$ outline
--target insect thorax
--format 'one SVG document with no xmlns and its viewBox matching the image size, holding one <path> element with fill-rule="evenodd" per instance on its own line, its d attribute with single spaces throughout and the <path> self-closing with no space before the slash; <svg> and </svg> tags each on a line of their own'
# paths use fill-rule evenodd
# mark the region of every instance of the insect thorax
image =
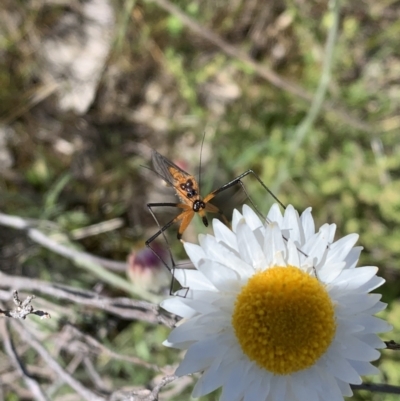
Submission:
<svg viewBox="0 0 400 401">
<path fill-rule="evenodd" d="M 180 189 L 184 194 L 187 199 L 191 199 L 196 197 L 197 195 L 198 197 L 198 187 L 196 183 L 190 178 L 183 183 L 179 184 Z"/>
<path fill-rule="evenodd" d="M 193 202 L 193 206 L 192 207 L 194 212 L 198 212 L 202 209 L 204 209 L 206 205 L 205 204 L 202 199 L 198 199 Z"/>
</svg>

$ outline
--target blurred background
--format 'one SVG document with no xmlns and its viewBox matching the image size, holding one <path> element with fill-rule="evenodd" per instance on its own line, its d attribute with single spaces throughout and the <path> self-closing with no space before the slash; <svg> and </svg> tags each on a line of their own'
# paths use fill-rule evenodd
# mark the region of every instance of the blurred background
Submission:
<svg viewBox="0 0 400 401">
<path fill-rule="evenodd" d="M 376 265 L 387 282 L 381 290 L 389 308 L 383 315 L 396 329 L 384 338 L 400 341 L 400 139 L 400 1 L 392 0 L 331 3 L 317 0 L 246 0 L 173 0 L 1 0 L 0 9 L 0 212 L 24 218 L 58 244 L 102 258 L 101 266 L 129 284 L 129 279 L 150 293 L 168 294 L 169 278 L 143 244 L 158 228 L 146 206 L 147 202 L 176 202 L 175 192 L 150 170 L 152 148 L 197 177 L 201 163 L 201 191 L 203 196 L 251 168 L 284 204 L 292 204 L 301 211 L 311 205 L 318 227 L 326 222 L 337 224 L 337 238 L 356 231 L 361 236 L 358 245 L 365 247 L 359 265 Z M 52 316 L 51 323 L 30 316 L 25 323 L 46 334 L 47 346 L 67 321 L 119 353 L 133 355 L 161 368 L 178 363 L 180 353 L 161 346 L 170 329 L 153 323 L 125 320 L 95 308 L 89 310 L 71 302 L 66 308 L 46 309 Z M 39 279 L 86 289 L 111 297 L 130 297 L 128 290 L 100 272 L 78 267 L 69 259 L 36 243 L 23 232 L 0 223 L 0 270 L 10 275 Z M 149 388 L 162 373 L 151 367 L 103 356 L 101 351 L 90 359 L 105 388 L 99 389 L 86 364 L 77 364 L 72 373 L 95 392 L 112 393 L 117 387 Z M 399 357 L 387 350 L 378 363 L 382 376 L 366 379 L 370 382 L 400 385 Z M 5 400 L 32 399 L 22 380 L 7 380 L 14 367 L 5 363 L 1 371 Z M 242 181 L 261 214 L 265 215 L 274 201 L 251 175 Z M 214 202 L 230 218 L 233 208 L 240 208 L 246 197 L 239 188 L 222 193 Z M 53 380 L 44 373 L 45 364 L 32 349 L 26 349 L 23 358 L 35 366 L 44 366 L 37 380 L 46 388 Z M 175 386 L 159 399 L 190 400 L 191 378 L 180 387 Z M 174 226 L 166 233 L 176 261 L 186 259 Z M 198 233 L 210 232 L 196 215 L 183 238 L 196 243 Z M 399 396 L 357 390 L 354 400 L 395 400 Z M 67 385 L 59 385 L 50 399 L 80 399 Z M 173 218 L 178 211 L 161 208 L 155 210 L 161 225 Z M 155 247 L 169 261 L 163 237 Z M 66 364 L 72 356 L 65 351 L 56 357 Z M 203 399 L 218 400 L 218 391 Z M 57 298 L 46 297 L 56 305 Z"/>
</svg>

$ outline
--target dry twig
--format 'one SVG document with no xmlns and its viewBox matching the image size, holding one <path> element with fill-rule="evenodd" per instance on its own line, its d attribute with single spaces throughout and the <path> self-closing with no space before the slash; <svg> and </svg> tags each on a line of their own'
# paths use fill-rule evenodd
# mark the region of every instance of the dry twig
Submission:
<svg viewBox="0 0 400 401">
<path fill-rule="evenodd" d="M 28 296 L 23 302 L 19 298 L 18 293 L 15 289 L 13 292 L 13 301 L 16 306 L 15 310 L 4 310 L 0 309 L 0 316 L 3 316 L 18 319 L 25 319 L 27 315 L 32 314 L 36 314 L 34 315 L 40 316 L 41 319 L 50 318 L 50 314 L 46 312 L 39 310 L 34 309 L 32 305 L 31 306 L 31 302 L 36 296 Z"/>
<path fill-rule="evenodd" d="M 93 392 L 69 374 L 50 354 L 33 334 L 28 331 L 26 327 L 17 321 L 13 320 L 12 325 L 13 329 L 18 333 L 23 341 L 31 346 L 42 358 L 47 366 L 53 370 L 59 377 L 63 383 L 67 384 L 75 391 L 79 394 L 82 399 L 90 401 L 105 401 L 105 398 L 99 396 Z"/>
<path fill-rule="evenodd" d="M 394 340 L 388 340 L 390 341 L 385 341 L 385 342 L 387 349 L 394 350 L 400 350 L 400 344 L 395 342 Z"/>
<path fill-rule="evenodd" d="M 47 401 L 49 400 L 42 390 L 39 384 L 28 372 L 23 363 L 20 359 L 16 351 L 8 329 L 7 324 L 3 319 L 0 323 L 0 335 L 3 339 L 4 349 L 8 356 L 10 361 L 14 367 L 20 374 L 35 400 L 40 401 Z"/>
<path fill-rule="evenodd" d="M 149 302 L 120 297 L 118 298 L 112 298 L 101 296 L 95 292 L 59 284 L 54 284 L 39 280 L 8 275 L 0 272 L 0 286 L 4 288 L 15 288 L 19 290 L 32 291 L 37 291 L 42 294 L 49 295 L 57 299 L 72 302 L 84 306 L 91 306 L 108 312 L 127 320 L 139 320 L 151 323 L 163 324 L 169 327 L 173 327 L 176 322 L 175 318 L 170 318 L 159 313 L 159 307 Z M 0 299 L 3 294 L 0 293 Z"/>
<path fill-rule="evenodd" d="M 97 258 L 90 254 L 72 248 L 59 243 L 38 229 L 34 227 L 32 220 L 22 218 L 18 216 L 14 216 L 0 213 L 0 225 L 9 227 L 25 231 L 28 237 L 35 242 L 48 249 L 71 260 L 77 265 L 91 272 L 105 281 L 111 283 L 114 287 L 119 288 L 134 296 L 138 296 L 151 302 L 159 302 L 159 297 L 143 289 L 112 273 L 101 266 Z M 34 224 L 38 225 L 39 221 Z"/>
<path fill-rule="evenodd" d="M 74 346 L 73 339 L 78 338 L 85 342 L 80 342 L 80 352 L 84 347 L 84 352 L 88 354 L 92 353 L 98 355 L 101 353 L 114 359 L 129 362 L 133 364 L 157 371 L 163 371 L 165 370 L 156 365 L 147 362 L 137 357 L 128 355 L 120 354 L 113 351 L 108 348 L 99 342 L 91 336 L 81 332 L 81 331 L 71 325 L 66 325 L 64 329 L 68 338 L 64 343 L 69 347 Z"/>
</svg>

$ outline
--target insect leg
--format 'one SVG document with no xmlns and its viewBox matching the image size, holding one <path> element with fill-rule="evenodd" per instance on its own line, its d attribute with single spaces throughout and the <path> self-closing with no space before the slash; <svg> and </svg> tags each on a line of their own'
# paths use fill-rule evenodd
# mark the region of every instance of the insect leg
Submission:
<svg viewBox="0 0 400 401">
<path fill-rule="evenodd" d="M 181 217 L 181 221 L 182 220 L 181 224 L 178 230 L 178 234 L 177 236 L 178 240 L 180 240 L 184 231 L 185 231 L 192 220 L 194 216 L 195 212 L 191 209 L 188 209 L 180 214 L 178 217 L 182 216 Z"/>
<path fill-rule="evenodd" d="M 261 218 L 264 218 L 262 214 L 252 200 L 247 191 L 244 184 L 241 180 L 248 175 L 251 174 L 255 177 L 265 190 L 286 210 L 286 207 L 273 193 L 262 181 L 258 176 L 253 170 L 248 170 L 221 187 L 215 190 L 208 195 L 204 198 L 204 202 L 207 203 L 217 195 L 227 189 L 239 184 L 249 200 L 252 206 L 256 211 Z"/>
<path fill-rule="evenodd" d="M 259 216 L 264 219 L 261 212 L 259 211 L 257 207 L 252 200 L 247 191 L 244 184 L 241 180 L 248 175 L 251 174 L 255 177 L 262 186 L 279 204 L 284 210 L 286 207 L 276 196 L 262 181 L 258 176 L 253 170 L 248 170 L 232 180 L 221 187 L 215 190 L 205 197 L 203 200 L 206 204 L 218 194 L 222 192 L 227 189 L 239 184 L 242 188 L 250 202 L 252 206 L 256 211 Z M 306 257 L 309 257 L 305 252 L 298 248 L 297 249 L 300 253 Z M 318 278 L 316 270 L 313 265 L 313 269 L 316 277 Z M 288 241 L 288 239 L 283 235 L 284 240 Z"/>
<path fill-rule="evenodd" d="M 165 231 L 172 225 L 176 222 L 180 220 L 184 220 L 187 212 L 192 210 L 186 205 L 177 203 L 150 203 L 146 205 L 149 210 L 159 229 L 156 233 L 145 242 L 146 246 L 151 249 L 151 250 L 160 261 L 168 270 L 172 274 L 172 278 L 169 292 L 171 296 L 173 293 L 173 289 L 175 281 L 175 277 L 174 273 L 176 266 L 171 250 L 169 243 L 165 234 Z M 180 208 L 185 210 L 180 214 L 161 227 L 161 226 L 152 208 L 153 207 L 175 207 Z M 151 242 L 161 235 L 162 235 L 166 244 L 167 244 L 168 251 L 172 266 L 169 266 L 159 254 L 151 246 Z M 178 234 L 179 237 L 179 231 Z"/>
<path fill-rule="evenodd" d="M 146 205 L 148 209 L 156 223 L 159 228 L 159 230 L 145 242 L 146 246 L 150 248 L 156 256 L 171 273 L 175 265 L 175 264 L 169 244 L 164 232 L 166 230 L 178 220 L 179 215 L 171 220 L 166 224 L 162 228 L 152 208 L 153 207 L 161 207 L 165 206 L 174 207 L 178 207 L 178 203 L 150 203 Z M 168 250 L 172 265 L 172 268 L 168 265 L 154 249 L 150 245 L 155 239 L 161 235 L 162 233 L 164 240 L 167 245 Z"/>
<path fill-rule="evenodd" d="M 219 208 L 214 205 L 210 203 L 206 203 L 205 210 L 206 211 L 212 213 L 219 214 L 225 225 L 229 226 L 230 228 L 230 224 L 228 220 L 224 214 Z"/>
<path fill-rule="evenodd" d="M 162 227 L 161 226 L 155 214 L 152 209 L 152 207 L 174 207 L 178 208 L 182 205 L 181 204 L 175 203 L 148 203 L 147 206 L 153 218 L 156 222 L 159 228 L 159 231 L 158 231 L 151 237 L 146 241 L 146 245 L 148 245 L 153 241 L 166 230 L 177 221 L 181 219 L 180 215 L 177 216 L 171 220 Z"/>
</svg>

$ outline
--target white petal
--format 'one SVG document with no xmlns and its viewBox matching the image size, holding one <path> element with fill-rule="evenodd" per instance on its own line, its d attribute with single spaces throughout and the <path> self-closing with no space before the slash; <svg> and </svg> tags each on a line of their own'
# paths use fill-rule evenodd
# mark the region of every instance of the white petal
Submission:
<svg viewBox="0 0 400 401">
<path fill-rule="evenodd" d="M 257 369 L 258 372 L 255 375 L 257 378 L 247 390 L 243 401 L 264 401 L 269 400 L 269 393 L 272 379 L 272 375 L 267 372 L 260 370 L 262 369 Z"/>
<path fill-rule="evenodd" d="M 350 234 L 345 236 L 329 246 L 329 251 L 327 259 L 327 263 L 333 261 L 337 262 L 345 260 L 348 255 L 350 251 L 358 240 L 359 236 L 358 234 Z"/>
<path fill-rule="evenodd" d="M 335 287 L 336 283 L 335 285 L 334 279 L 335 280 L 339 277 L 343 270 L 345 266 L 345 262 L 338 262 L 340 263 L 324 264 L 318 271 L 318 277 L 322 283 L 329 283 L 330 286 Z M 342 287 L 340 287 L 340 290 L 342 290 Z"/>
<path fill-rule="evenodd" d="M 358 262 L 361 252 L 363 249 L 363 247 L 359 246 L 360 247 L 355 247 L 349 252 L 344 261 L 346 262 L 346 269 L 351 269 L 355 268 Z"/>
<path fill-rule="evenodd" d="M 360 286 L 357 290 L 359 292 L 363 292 L 367 293 L 379 287 L 384 284 L 386 280 L 380 277 L 374 276 L 376 277 L 371 278 L 371 280 Z"/>
<path fill-rule="evenodd" d="M 360 333 L 364 331 L 364 327 L 352 319 L 352 317 L 346 316 L 340 316 L 336 315 L 336 321 L 337 325 L 336 330 L 336 334 L 335 336 L 338 342 L 344 336 L 350 334 Z"/>
<path fill-rule="evenodd" d="M 380 374 L 380 370 L 379 369 L 368 362 L 360 361 L 349 360 L 348 362 L 352 365 L 355 370 L 361 375 L 375 375 Z"/>
<path fill-rule="evenodd" d="M 301 247 L 301 249 L 304 253 L 308 255 L 310 259 L 316 259 L 317 266 L 323 259 L 323 257 L 327 251 L 329 226 L 325 223 L 320 229 L 317 235 L 312 242 L 311 240 Z"/>
<path fill-rule="evenodd" d="M 239 252 L 243 260 L 250 265 L 255 269 L 265 268 L 267 263 L 264 254 L 253 233 L 248 225 L 242 220 L 237 227 L 237 236 Z"/>
<path fill-rule="evenodd" d="M 358 339 L 372 347 L 378 349 L 385 349 L 386 347 L 386 343 L 379 338 L 375 333 L 370 333 L 366 332 L 368 333 L 357 333 L 356 336 Z M 377 329 L 376 332 L 382 332 L 381 329 Z M 385 322 L 383 323 L 386 323 L 385 328 L 386 329 L 389 324 Z M 392 327 L 389 328 L 392 329 Z M 368 330 L 371 331 L 373 330 Z M 387 331 L 389 330 L 384 330 Z"/>
<path fill-rule="evenodd" d="M 333 401 L 343 401 L 343 397 L 341 393 L 340 389 L 334 377 L 324 369 L 318 369 L 317 371 L 320 377 L 319 381 L 321 385 L 320 399 L 324 401 L 326 400 Z"/>
<path fill-rule="evenodd" d="M 280 206 L 276 203 L 271 207 L 266 219 L 268 223 L 269 222 L 274 222 L 278 224 L 278 226 L 282 227 L 283 219 L 282 213 L 280 209 Z"/>
<path fill-rule="evenodd" d="M 301 265 L 300 263 L 299 252 L 296 245 L 295 244 L 292 240 L 293 239 L 289 239 L 287 242 L 287 264 L 293 266 L 300 267 Z"/>
<path fill-rule="evenodd" d="M 189 288 L 193 290 L 204 290 L 215 291 L 216 289 L 212 284 L 200 271 L 189 269 L 175 269 L 174 274 L 176 280 L 184 287 Z"/>
<path fill-rule="evenodd" d="M 350 269 L 343 270 L 340 275 L 332 280 L 331 286 L 336 290 L 333 291 L 341 292 L 345 291 L 350 292 L 367 293 L 380 286 L 386 281 L 383 278 L 375 276 L 375 274 L 378 269 L 372 266 L 366 267 L 361 267 L 354 269 L 348 270 Z"/>
<path fill-rule="evenodd" d="M 336 296 L 334 296 L 333 292 L 330 292 L 330 296 L 340 303 L 335 307 L 344 315 L 349 315 L 358 313 L 362 312 L 366 312 L 376 304 L 377 304 L 382 295 L 378 294 L 363 294 L 341 293 Z"/>
<path fill-rule="evenodd" d="M 340 275 L 335 281 L 334 284 L 340 286 L 342 290 L 351 291 L 357 290 L 360 286 L 368 282 L 371 278 L 375 276 L 379 268 L 370 266 L 368 267 L 360 267 L 356 269 L 347 270 L 343 270 Z"/>
<path fill-rule="evenodd" d="M 335 377 L 353 384 L 361 384 L 362 380 L 360 376 L 354 368 L 350 365 L 346 359 L 339 355 L 331 349 L 323 359 L 321 363 L 325 365 L 326 369 Z"/>
<path fill-rule="evenodd" d="M 253 231 L 260 227 L 263 227 L 263 224 L 260 219 L 254 211 L 248 205 L 244 204 L 243 207 L 242 212 L 247 224 Z"/>
<path fill-rule="evenodd" d="M 309 207 L 301 214 L 300 218 L 303 229 L 304 237 L 306 242 L 313 234 L 315 234 L 315 226 L 314 221 L 311 213 L 312 209 L 313 208 Z"/>
<path fill-rule="evenodd" d="M 343 357 L 354 360 L 366 361 L 367 362 L 375 360 L 379 358 L 380 354 L 378 351 L 360 340 L 353 335 L 348 335 L 341 343 L 341 348 L 338 350 Z"/>
<path fill-rule="evenodd" d="M 337 226 L 335 225 L 337 224 L 330 224 L 329 227 L 329 233 L 328 240 L 329 244 L 332 244 L 334 242 L 334 238 Z"/>
<path fill-rule="evenodd" d="M 221 362 L 214 359 L 213 363 L 210 368 L 206 370 L 203 374 L 198 380 L 192 392 L 192 397 L 200 397 L 213 391 L 217 389 L 223 385 L 224 379 L 226 372 L 222 371 L 222 373 L 220 367 Z"/>
<path fill-rule="evenodd" d="M 238 273 L 232 269 L 221 264 L 217 262 L 209 260 L 204 260 L 206 261 L 200 262 L 199 269 L 210 281 L 219 291 L 224 291 L 230 293 L 239 291 L 241 286 Z"/>
<path fill-rule="evenodd" d="M 271 400 L 285 400 L 286 396 L 287 380 L 285 376 L 277 375 L 276 375 L 271 382 L 270 394 Z"/>
<path fill-rule="evenodd" d="M 211 303 L 210 304 L 210 300 L 204 297 L 202 297 L 198 299 L 193 299 L 185 298 L 185 304 L 197 312 L 197 314 L 207 315 L 213 313 L 218 312 L 218 308 Z M 209 293 L 210 297 L 214 293 Z"/>
<path fill-rule="evenodd" d="M 217 324 L 214 325 L 202 326 L 199 325 L 198 321 L 201 316 L 197 316 L 185 321 L 184 323 L 173 329 L 168 337 L 168 341 L 172 343 L 179 343 L 189 341 L 198 341 L 203 340 L 207 336 L 211 334 L 216 334 L 221 330 L 221 326 Z"/>
<path fill-rule="evenodd" d="M 186 350 L 194 343 L 190 341 L 179 343 L 172 343 L 167 340 L 164 340 L 162 344 L 167 347 L 173 348 L 181 350 Z"/>
<path fill-rule="evenodd" d="M 362 341 L 377 349 L 382 348 L 386 348 L 385 343 L 377 335 L 377 333 L 384 333 L 393 330 L 393 326 L 387 322 L 375 316 L 365 314 L 360 315 L 362 316 L 355 316 L 359 324 L 363 326 L 363 331 L 356 333 L 356 337 Z"/>
<path fill-rule="evenodd" d="M 374 315 L 383 310 L 387 307 L 387 304 L 379 301 L 377 303 L 370 308 L 366 309 L 364 312 L 364 313 L 368 313 L 372 315 Z M 376 298 L 380 299 L 379 294 L 376 294 L 379 296 Z M 388 331 L 393 329 L 391 328 Z"/>
<path fill-rule="evenodd" d="M 359 314 L 355 316 L 352 315 L 343 317 L 350 321 L 355 325 L 362 327 L 364 329 L 360 333 L 364 334 L 369 333 L 382 333 L 387 331 L 388 323 L 381 319 L 371 315 L 367 314 Z M 342 320 L 342 317 L 338 318 Z M 377 349 L 378 347 L 373 346 Z"/>
<path fill-rule="evenodd" d="M 219 299 L 212 302 L 213 304 L 228 315 L 227 318 L 231 320 L 231 315 L 233 312 L 235 302 L 237 294 L 231 294 L 231 296 L 228 295 L 230 294 L 224 294 L 224 296 L 219 298 Z"/>
<path fill-rule="evenodd" d="M 237 361 L 232 367 L 224 385 L 220 399 L 220 401 L 240 401 L 244 394 L 247 389 L 247 384 L 244 380 L 247 365 L 242 361 Z"/>
<path fill-rule="evenodd" d="M 267 226 L 265 234 L 265 239 L 263 249 L 265 256 L 267 266 L 271 266 L 273 263 L 277 252 L 286 252 L 286 246 L 280 230 L 278 225 L 276 223 L 272 223 Z"/>
<path fill-rule="evenodd" d="M 202 237 L 202 244 L 207 250 L 206 254 L 208 259 L 214 260 L 234 270 L 242 277 L 247 277 L 252 274 L 253 270 L 250 265 L 249 265 L 239 257 L 239 253 L 236 253 L 226 248 L 224 244 L 217 242 L 215 238 L 210 235 Z"/>
<path fill-rule="evenodd" d="M 309 370 L 301 372 L 297 372 L 290 377 L 289 385 L 291 386 L 291 390 L 294 394 L 297 400 L 298 401 L 319 401 L 319 398 L 317 394 L 317 386 L 314 379 L 315 379 L 310 368 Z"/>
<path fill-rule="evenodd" d="M 231 249 L 237 249 L 237 244 L 236 235 L 234 234 L 232 230 L 231 230 L 219 220 L 214 218 L 212 222 L 213 226 L 214 234 L 218 242 L 223 242 L 228 245 Z"/>
<path fill-rule="evenodd" d="M 169 312 L 185 318 L 189 318 L 195 315 L 196 313 L 193 309 L 187 306 L 184 302 L 184 298 L 177 297 L 173 297 L 165 300 L 161 302 L 160 306 L 164 309 Z"/>
<path fill-rule="evenodd" d="M 286 266 L 287 264 L 285 258 L 285 257 L 282 252 L 277 252 L 274 257 L 274 259 L 272 263 L 273 266 Z"/>
<path fill-rule="evenodd" d="M 290 238 L 299 246 L 304 243 L 305 237 L 304 239 L 304 234 L 300 228 L 300 219 L 297 211 L 293 207 L 292 205 L 288 205 L 285 211 L 283 221 L 281 228 L 288 229 L 290 234 Z"/>
<path fill-rule="evenodd" d="M 199 316 L 199 325 L 201 321 L 205 325 L 213 326 L 214 328 L 213 330 L 209 330 L 212 333 L 223 332 L 226 337 L 226 341 L 233 339 L 232 343 L 236 345 L 236 340 L 232 333 L 231 315 L 228 316 L 224 311 L 218 310 L 217 311 L 211 312 L 206 315 Z M 208 330 L 200 330 L 203 332 L 207 332 Z"/>
<path fill-rule="evenodd" d="M 215 360 L 221 361 L 228 349 L 221 344 L 222 335 L 213 335 L 205 340 L 196 343 L 190 346 L 178 368 L 175 373 L 176 375 L 181 376 L 197 372 L 207 366 L 211 366 Z"/>
<path fill-rule="evenodd" d="M 346 397 L 349 397 L 353 395 L 353 393 L 349 383 L 341 381 L 341 380 L 336 378 L 336 381 L 340 390 L 342 395 Z"/>
<path fill-rule="evenodd" d="M 235 234 L 236 233 L 237 223 L 243 219 L 243 217 L 239 211 L 235 209 L 234 208 L 232 219 L 232 230 Z"/>
<path fill-rule="evenodd" d="M 183 245 L 186 252 L 188 256 L 196 268 L 198 265 L 199 260 L 200 260 L 205 257 L 205 253 L 202 247 L 198 246 L 198 245 L 186 242 L 184 242 Z"/>
</svg>

